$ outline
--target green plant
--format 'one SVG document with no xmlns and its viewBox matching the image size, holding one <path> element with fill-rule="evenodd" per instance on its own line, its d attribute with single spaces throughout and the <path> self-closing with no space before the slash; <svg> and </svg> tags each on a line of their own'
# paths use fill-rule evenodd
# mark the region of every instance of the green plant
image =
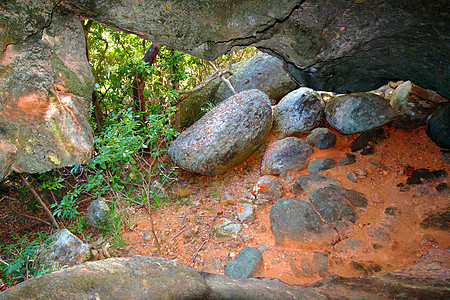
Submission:
<svg viewBox="0 0 450 300">
<path fill-rule="evenodd" d="M 42 246 L 43 244 L 47 244 L 51 242 L 48 238 L 48 233 L 39 232 L 34 238 L 30 235 L 26 235 L 19 238 L 17 235 L 12 237 L 13 243 L 6 245 L 0 245 L 0 251 L 5 258 L 5 260 L 0 260 L 1 265 L 0 269 L 2 273 L 2 281 L 6 284 L 11 284 L 16 281 L 20 282 L 30 278 L 40 276 L 51 271 L 42 266 L 36 266 L 34 262 L 38 251 Z"/>
</svg>

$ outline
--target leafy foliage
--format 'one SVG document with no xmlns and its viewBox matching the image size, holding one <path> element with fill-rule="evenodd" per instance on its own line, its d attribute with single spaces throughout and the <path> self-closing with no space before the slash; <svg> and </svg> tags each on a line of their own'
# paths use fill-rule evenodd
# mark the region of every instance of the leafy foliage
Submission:
<svg viewBox="0 0 450 300">
<path fill-rule="evenodd" d="M 44 244 L 48 244 L 49 242 L 47 233 L 39 233 L 34 237 L 27 235 L 20 237 L 15 236 L 12 238 L 13 242 L 7 245 L 0 245 L 0 252 L 5 256 L 5 260 L 0 260 L 0 270 L 2 274 L 1 280 L 6 284 L 11 284 L 16 281 L 20 282 L 30 278 L 39 276 L 48 272 L 48 270 L 41 266 L 36 266 L 34 262 L 38 251 L 42 246 Z"/>
</svg>

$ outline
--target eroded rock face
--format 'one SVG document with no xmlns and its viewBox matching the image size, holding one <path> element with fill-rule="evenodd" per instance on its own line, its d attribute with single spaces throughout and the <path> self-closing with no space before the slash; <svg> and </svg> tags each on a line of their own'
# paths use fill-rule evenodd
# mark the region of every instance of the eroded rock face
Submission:
<svg viewBox="0 0 450 300">
<path fill-rule="evenodd" d="M 163 258 L 135 256 L 124 258 L 115 258 L 87 263 L 28 280 L 11 288 L 0 294 L 0 299 L 126 299 L 134 298 L 139 299 L 368 299 L 386 299 L 400 295 L 409 299 L 447 299 L 449 292 L 449 267 L 448 257 L 450 250 L 432 249 L 418 259 L 414 265 L 397 271 L 374 276 L 365 276 L 349 278 L 334 276 L 307 286 L 291 286 L 277 279 L 265 278 L 235 279 L 219 274 L 210 274 L 182 266 L 175 262 Z"/>
<path fill-rule="evenodd" d="M 2 51 L 0 58 L 0 181 L 12 171 L 35 173 L 61 167 L 84 163 L 89 160 L 93 147 L 93 133 L 88 121 L 90 114 L 90 101 L 93 88 L 93 77 L 86 58 L 84 34 L 80 21 L 76 18 L 62 13 L 49 1 L 42 0 L 33 2 L 17 1 L 3 1 L 0 5 L 0 44 Z"/>
<path fill-rule="evenodd" d="M 81 0 L 66 0 L 67 7 L 76 13 L 103 23 L 110 27 L 136 34 L 150 40 L 158 42 L 202 58 L 213 59 L 230 50 L 252 44 L 265 51 L 283 58 L 287 62 L 289 71 L 301 85 L 315 89 L 344 93 L 373 90 L 393 79 L 410 80 L 423 87 L 436 91 L 446 98 L 450 97 L 448 58 L 450 46 L 443 37 L 448 36 L 448 26 L 447 1 L 441 0 L 431 2 L 422 0 L 412 2 L 407 0 L 389 1 L 310 0 L 254 1 L 250 0 L 228 1 L 215 0 L 206 2 L 200 1 L 147 1 L 144 6 L 139 2 L 127 2 L 116 0 L 86 1 Z"/>
</svg>

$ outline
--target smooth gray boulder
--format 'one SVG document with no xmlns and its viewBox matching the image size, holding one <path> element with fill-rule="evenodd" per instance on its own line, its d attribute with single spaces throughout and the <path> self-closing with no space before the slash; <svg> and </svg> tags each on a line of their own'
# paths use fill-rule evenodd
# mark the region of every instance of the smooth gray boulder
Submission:
<svg viewBox="0 0 450 300">
<path fill-rule="evenodd" d="M 274 108 L 273 115 L 273 126 L 272 130 L 274 134 L 279 140 L 289 136 L 300 136 L 309 132 L 323 123 L 323 112 L 325 105 L 320 95 L 315 91 L 309 88 L 303 87 L 291 92 L 281 99 L 277 106 Z"/>
<path fill-rule="evenodd" d="M 91 97 L 94 84 L 94 79 L 86 56 L 84 32 L 79 19 L 74 16 L 63 13 L 50 1 L 1 1 L 0 6 L 0 46 L 2 50 L 0 58 L 0 149 L 0 181 L 12 171 L 32 173 L 45 172 L 49 170 L 88 162 L 93 150 L 93 133 L 88 121 L 91 114 Z"/>
<path fill-rule="evenodd" d="M 67 229 L 63 229 L 58 231 L 49 238 L 54 241 L 49 245 L 39 251 L 35 264 L 38 265 L 44 265 L 51 270 L 60 268 L 64 266 L 73 266 L 85 262 L 90 256 L 90 246 L 84 243 Z"/>
<path fill-rule="evenodd" d="M 262 161 L 261 174 L 264 175 L 278 175 L 283 171 L 296 170 L 300 170 L 306 166 L 308 157 L 312 154 L 313 151 L 310 145 L 303 140 L 295 137 L 289 137 L 275 142 L 270 145 L 266 151 Z"/>
<path fill-rule="evenodd" d="M 198 174 L 212 176 L 224 173 L 250 156 L 265 140 L 271 128 L 272 122 L 272 113 L 269 99 L 266 94 L 258 90 L 249 90 L 237 94 L 222 102 L 193 125 L 179 135 L 177 139 L 171 144 L 168 150 L 169 156 L 178 166 L 187 171 Z"/>
<path fill-rule="evenodd" d="M 253 277 L 257 275 L 264 269 L 264 263 L 262 255 L 258 248 L 254 247 L 246 247 L 240 251 L 238 255 L 231 261 L 225 265 L 225 275 L 229 276 L 233 278 L 246 278 Z"/>
<path fill-rule="evenodd" d="M 396 115 L 395 111 L 393 109 L 385 99 L 377 95 L 369 93 L 355 93 L 357 94 L 344 95 L 333 98 L 325 107 L 325 115 L 328 122 L 332 127 L 343 134 L 352 134 L 369 130 L 383 125 L 391 121 Z"/>
</svg>

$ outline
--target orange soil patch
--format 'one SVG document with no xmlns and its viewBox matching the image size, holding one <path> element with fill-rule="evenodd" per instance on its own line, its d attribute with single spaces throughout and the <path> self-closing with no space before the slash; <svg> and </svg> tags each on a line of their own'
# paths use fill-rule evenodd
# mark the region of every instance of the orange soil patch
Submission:
<svg viewBox="0 0 450 300">
<path fill-rule="evenodd" d="M 369 205 L 356 224 L 342 237 L 362 240 L 362 244 L 354 249 L 344 248 L 341 243 L 329 247 L 328 273 L 319 275 L 316 271 L 307 274 L 301 270 L 312 260 L 314 252 L 299 249 L 295 247 L 276 246 L 271 232 L 269 216 L 272 203 L 267 203 L 256 208 L 255 222 L 245 223 L 239 238 L 218 241 L 210 232 L 214 219 L 221 217 L 237 220 L 238 205 L 242 198 L 251 196 L 251 189 L 261 176 L 260 171 L 263 152 L 259 150 L 247 160 L 223 175 L 212 177 L 197 176 L 180 170 L 179 182 L 172 187 L 172 193 L 189 198 L 187 204 L 170 202 L 161 209 L 152 211 L 155 227 L 161 243 L 162 255 L 157 255 L 155 243 L 150 235 L 144 240 L 145 232 L 149 231 L 150 223 L 144 211 L 135 211 L 131 227 L 123 232 L 129 254 L 154 256 L 155 255 L 177 260 L 181 264 L 201 270 L 206 263 L 211 271 L 211 265 L 207 260 L 211 258 L 218 258 L 222 265 L 239 253 L 245 246 L 256 247 L 267 245 L 268 249 L 263 252 L 265 267 L 260 276 L 278 278 L 290 284 L 306 284 L 336 273 L 345 277 L 363 275 L 365 271 L 356 267 L 360 263 L 366 266 L 366 272 L 387 272 L 409 265 L 431 248 L 446 248 L 450 246 L 450 239 L 447 231 L 420 228 L 420 223 L 426 213 L 442 209 L 447 209 L 450 205 L 449 193 L 438 193 L 435 188 L 439 182 L 434 181 L 418 185 L 410 185 L 408 190 L 402 192 L 398 184 L 405 183 L 412 169 L 425 168 L 432 170 L 449 170 L 448 164 L 440 160 L 441 151 L 427 136 L 423 127 L 409 132 L 385 126 L 391 136 L 375 146 L 375 154 L 363 155 L 357 152 L 355 164 L 341 166 L 320 173 L 341 181 L 343 187 L 356 190 L 364 194 L 369 201 Z M 309 160 L 322 158 L 343 159 L 350 150 L 350 144 L 359 134 L 345 136 L 336 132 L 337 146 L 323 151 L 316 148 Z M 292 197 L 289 187 L 297 176 L 308 174 L 306 169 L 299 172 L 289 171 L 287 177 L 283 179 L 286 195 Z M 389 237 L 382 241 L 375 240 L 366 233 L 378 227 L 386 228 Z M 346 177 L 349 171 L 363 174 L 355 184 Z M 396 207 L 396 216 L 385 215 L 386 207 Z M 277 139 L 271 134 L 265 142 L 266 146 Z M 224 272 L 219 266 L 215 266 L 216 272 Z"/>
</svg>

